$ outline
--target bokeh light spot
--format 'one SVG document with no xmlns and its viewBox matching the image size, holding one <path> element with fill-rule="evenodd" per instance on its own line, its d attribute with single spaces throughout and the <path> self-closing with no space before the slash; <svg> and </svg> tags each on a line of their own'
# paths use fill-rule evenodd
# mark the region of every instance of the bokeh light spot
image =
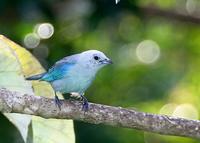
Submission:
<svg viewBox="0 0 200 143">
<path fill-rule="evenodd" d="M 40 42 L 40 39 L 37 34 L 33 33 L 30 33 L 26 35 L 24 39 L 24 45 L 28 48 L 34 48 L 38 46 Z"/>
<path fill-rule="evenodd" d="M 198 119 L 198 110 L 191 104 L 185 103 L 187 104 L 182 104 L 178 106 L 177 106 L 172 115 L 176 117 L 178 117 L 190 119 Z"/>
<path fill-rule="evenodd" d="M 194 0 L 187 0 L 186 3 L 186 9 L 189 14 L 193 14 L 195 12 L 196 8 L 196 1 Z"/>
<path fill-rule="evenodd" d="M 121 67 L 128 67 L 136 65 L 138 63 L 137 61 L 137 57 L 135 56 L 136 50 L 136 44 L 134 43 L 131 43 L 124 45 L 120 48 L 119 49 L 117 53 L 118 57 L 117 65 L 119 65 Z"/>
<path fill-rule="evenodd" d="M 159 113 L 165 115 L 172 115 L 177 106 L 176 104 L 172 103 L 167 103 L 169 104 L 165 104 L 160 110 Z"/>
<path fill-rule="evenodd" d="M 52 24 L 48 23 L 41 23 L 43 24 L 38 24 L 40 25 L 36 26 L 36 31 L 39 37 L 43 39 L 47 39 L 51 37 L 52 36 L 54 32 L 54 28 Z"/>
<path fill-rule="evenodd" d="M 160 54 L 160 49 L 157 43 L 151 40 L 145 40 L 140 43 L 138 45 L 136 49 L 136 53 L 138 60 L 144 63 L 149 64 L 154 62 L 159 58 Z"/>
</svg>

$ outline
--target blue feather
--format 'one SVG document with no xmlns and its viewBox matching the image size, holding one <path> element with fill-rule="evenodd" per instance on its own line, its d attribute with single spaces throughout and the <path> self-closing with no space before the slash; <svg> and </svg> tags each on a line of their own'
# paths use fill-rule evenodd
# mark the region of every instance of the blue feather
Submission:
<svg viewBox="0 0 200 143">
<path fill-rule="evenodd" d="M 50 82 L 63 78 L 67 73 L 71 67 L 75 64 L 76 64 L 77 60 L 78 54 L 76 54 L 74 55 L 65 57 L 57 62 L 56 62 L 54 66 L 47 71 L 49 72 L 47 72 L 29 77 L 25 78 L 28 80 L 38 80 Z"/>
<path fill-rule="evenodd" d="M 49 70 L 41 79 L 42 81 L 46 81 L 51 82 L 56 80 L 61 79 L 65 76 L 67 75 L 67 73 L 69 70 L 74 64 L 70 64 L 68 63 L 66 64 L 58 64 L 56 65 L 50 69 Z"/>
</svg>

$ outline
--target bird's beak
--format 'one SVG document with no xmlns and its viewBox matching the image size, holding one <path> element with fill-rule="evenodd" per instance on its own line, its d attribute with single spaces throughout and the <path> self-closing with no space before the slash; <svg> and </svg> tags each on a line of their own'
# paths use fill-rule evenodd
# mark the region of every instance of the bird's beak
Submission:
<svg viewBox="0 0 200 143">
<path fill-rule="evenodd" d="M 113 64 L 112 60 L 110 59 L 106 59 L 99 61 L 103 64 Z"/>
<path fill-rule="evenodd" d="M 111 59 L 107 59 L 107 64 L 113 64 L 113 63 Z"/>
</svg>

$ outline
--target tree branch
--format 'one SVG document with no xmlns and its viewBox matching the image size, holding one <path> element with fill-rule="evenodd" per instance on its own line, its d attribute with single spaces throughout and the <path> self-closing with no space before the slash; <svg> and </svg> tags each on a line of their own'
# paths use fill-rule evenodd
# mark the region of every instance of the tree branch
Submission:
<svg viewBox="0 0 200 143">
<path fill-rule="evenodd" d="M 88 112 L 81 111 L 82 103 L 78 101 L 67 100 L 63 101 L 62 108 L 60 111 L 54 104 L 54 100 L 42 97 L 32 95 L 22 94 L 16 92 L 12 92 L 4 88 L 0 88 L 0 112 L 18 113 L 34 115 L 46 118 L 68 119 L 72 119 L 90 123 L 95 124 L 102 124 L 114 126 L 119 127 L 131 128 L 136 129 L 162 134 L 168 135 L 183 136 L 189 137 L 200 138 L 200 121 L 190 120 L 179 118 L 170 117 L 163 115 L 158 115 L 152 114 L 126 109 L 119 107 L 115 107 L 98 104 L 90 103 L 90 108 Z"/>
<path fill-rule="evenodd" d="M 197 24 L 200 24 L 200 19 L 199 15 L 193 15 L 185 14 L 177 13 L 176 11 L 172 10 L 164 10 L 154 6 L 150 6 L 140 7 L 138 6 L 137 8 L 144 14 L 147 16 L 158 16 L 166 18 L 173 20 L 185 22 L 189 22 Z"/>
</svg>

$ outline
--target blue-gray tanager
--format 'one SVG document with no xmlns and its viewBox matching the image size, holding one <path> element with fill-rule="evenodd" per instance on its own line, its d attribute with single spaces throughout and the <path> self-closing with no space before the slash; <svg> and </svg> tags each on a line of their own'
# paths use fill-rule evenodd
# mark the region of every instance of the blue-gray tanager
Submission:
<svg viewBox="0 0 200 143">
<path fill-rule="evenodd" d="M 89 87 L 94 79 L 97 72 L 99 70 L 103 67 L 108 64 L 111 64 L 112 62 L 109 58 L 105 56 L 105 54 L 99 51 L 95 50 L 89 50 L 84 52 L 66 57 L 65 57 L 54 64 L 47 72 L 37 75 L 36 75 L 26 78 L 28 80 L 37 80 L 49 82 L 52 86 L 55 91 L 55 102 L 58 107 L 61 108 L 61 103 L 57 95 L 56 96 L 56 92 L 67 93 L 77 93 L 82 97 L 83 101 L 83 105 L 82 109 L 84 110 L 88 110 L 89 105 L 87 100 L 84 96 L 84 94 L 85 90 Z"/>
</svg>

